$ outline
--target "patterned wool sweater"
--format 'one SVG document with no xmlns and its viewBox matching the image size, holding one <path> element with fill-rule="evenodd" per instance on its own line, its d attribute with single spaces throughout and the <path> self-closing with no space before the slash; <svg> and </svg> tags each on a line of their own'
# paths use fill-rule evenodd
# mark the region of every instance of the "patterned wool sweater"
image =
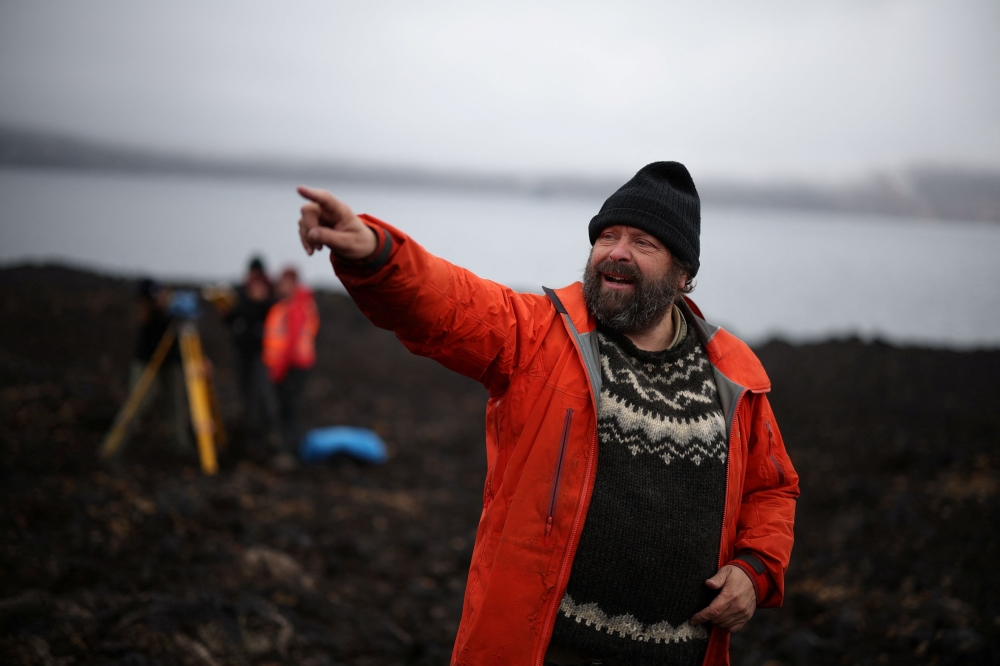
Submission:
<svg viewBox="0 0 1000 666">
<path fill-rule="evenodd" d="M 726 482 L 726 426 L 710 362 L 693 330 L 680 331 L 673 347 L 656 353 L 639 350 L 624 336 L 598 326 L 603 381 L 598 412 L 598 463 L 593 495 L 551 642 L 606 663 L 651 664 L 700 664 L 707 647 L 707 625 L 691 626 L 687 621 L 715 596 L 704 582 L 717 571 Z M 681 316 L 674 320 L 687 329 Z"/>
</svg>

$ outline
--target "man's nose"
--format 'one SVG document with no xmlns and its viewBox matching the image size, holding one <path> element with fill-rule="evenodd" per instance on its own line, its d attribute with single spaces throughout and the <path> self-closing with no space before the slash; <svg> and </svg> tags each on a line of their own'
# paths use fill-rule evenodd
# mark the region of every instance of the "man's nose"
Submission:
<svg viewBox="0 0 1000 666">
<path fill-rule="evenodd" d="M 627 262 L 631 261 L 631 253 L 629 249 L 627 239 L 621 238 L 615 245 L 610 252 L 609 257 L 612 261 L 619 262 Z"/>
</svg>

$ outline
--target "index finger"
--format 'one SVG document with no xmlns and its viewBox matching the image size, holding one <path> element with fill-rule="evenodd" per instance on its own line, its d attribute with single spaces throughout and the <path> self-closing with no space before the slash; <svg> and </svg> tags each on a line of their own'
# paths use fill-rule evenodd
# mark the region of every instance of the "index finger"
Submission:
<svg viewBox="0 0 1000 666">
<path fill-rule="evenodd" d="M 340 213 L 339 208 L 344 205 L 333 195 L 329 191 L 305 186 L 299 186 L 296 191 L 303 197 L 317 204 L 324 212 L 333 213 Z"/>
<path fill-rule="evenodd" d="M 320 209 L 323 214 L 322 217 L 334 224 L 342 220 L 348 220 L 354 215 L 349 206 L 328 191 L 304 186 L 300 186 L 296 189 L 301 196 L 315 203 Z"/>
<path fill-rule="evenodd" d="M 325 196 L 330 196 L 329 193 L 324 190 L 301 185 L 296 188 L 298 193 L 303 197 L 317 203 L 321 203 Z"/>
</svg>

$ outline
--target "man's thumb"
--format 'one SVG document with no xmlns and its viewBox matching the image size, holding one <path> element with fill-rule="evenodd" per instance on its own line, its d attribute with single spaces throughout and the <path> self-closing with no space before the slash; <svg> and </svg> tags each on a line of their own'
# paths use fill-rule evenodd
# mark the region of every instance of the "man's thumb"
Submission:
<svg viewBox="0 0 1000 666">
<path fill-rule="evenodd" d="M 724 584 L 728 576 L 728 572 L 724 569 L 720 569 L 714 576 L 706 580 L 706 585 L 712 589 L 720 589 Z"/>
</svg>

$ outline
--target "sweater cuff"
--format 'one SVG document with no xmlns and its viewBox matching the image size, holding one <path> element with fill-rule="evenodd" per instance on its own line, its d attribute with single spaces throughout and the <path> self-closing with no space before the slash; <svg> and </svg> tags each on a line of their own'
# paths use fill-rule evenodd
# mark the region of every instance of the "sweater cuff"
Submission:
<svg viewBox="0 0 1000 666">
<path fill-rule="evenodd" d="M 374 272 L 383 267 L 388 261 L 392 252 L 393 242 L 391 237 L 385 229 L 370 222 L 362 214 L 361 219 L 375 234 L 377 239 L 377 244 L 372 253 L 363 259 L 355 260 L 348 260 L 331 253 L 331 263 L 336 264 L 346 265 L 370 272 Z"/>
<path fill-rule="evenodd" d="M 748 550 L 739 554 L 727 564 L 740 568 L 745 573 L 749 576 L 754 587 L 756 595 L 756 601 L 759 606 L 766 597 L 770 588 L 770 580 L 762 561 L 753 553 Z"/>
</svg>

